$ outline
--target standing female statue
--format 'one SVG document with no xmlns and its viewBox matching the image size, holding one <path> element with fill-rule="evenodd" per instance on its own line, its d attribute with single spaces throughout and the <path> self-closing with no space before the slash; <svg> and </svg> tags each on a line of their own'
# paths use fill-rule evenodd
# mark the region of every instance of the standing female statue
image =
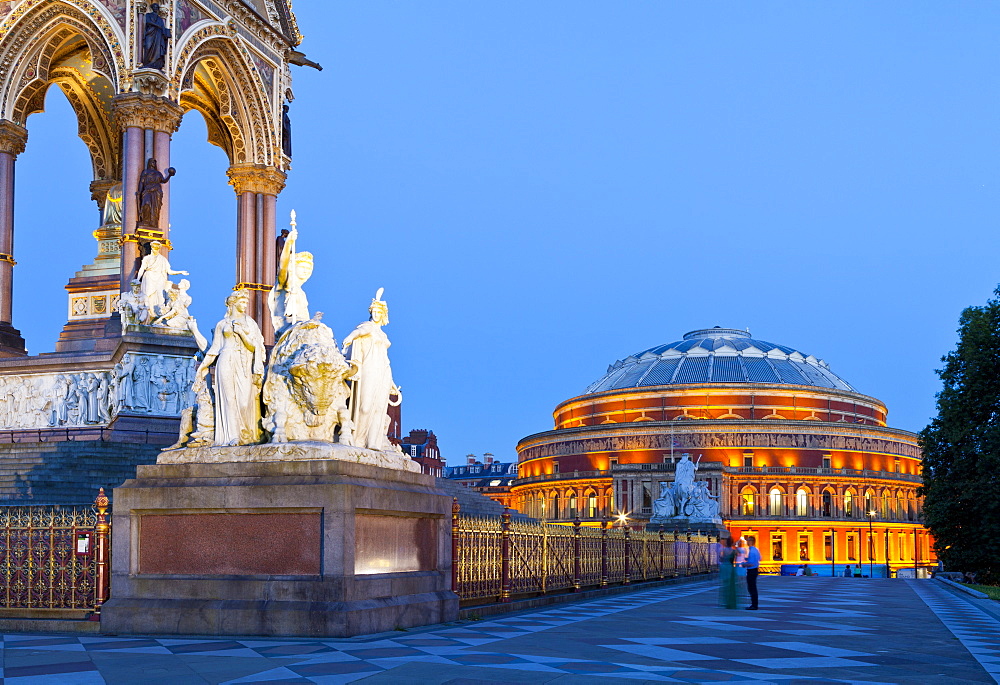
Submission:
<svg viewBox="0 0 1000 685">
<path fill-rule="evenodd" d="M 294 323 L 310 320 L 308 300 L 302 286 L 313 273 L 313 255 L 308 252 L 295 253 L 297 231 L 294 210 L 292 216 L 292 229 L 284 239 L 278 259 L 278 271 L 275 286 L 268 292 L 268 306 L 271 313 L 273 327 L 277 338 Z"/>
<path fill-rule="evenodd" d="M 160 221 L 163 199 L 163 186 L 176 174 L 176 170 L 172 167 L 167 168 L 165 175 L 160 172 L 155 158 L 150 158 L 145 169 L 140 173 L 136 195 L 138 213 L 137 226 L 152 228 L 158 228 Z"/>
<path fill-rule="evenodd" d="M 381 327 L 388 324 L 388 304 L 381 300 L 384 289 L 380 288 L 370 306 L 370 320 L 360 324 L 343 342 L 343 353 L 347 354 L 350 347 L 350 361 L 359 367 L 354 377 L 354 389 L 351 409 L 354 426 L 354 442 L 358 446 L 376 450 L 390 450 L 394 447 L 387 437 L 389 420 L 387 410 L 390 405 L 390 395 L 396 395 L 400 398 L 391 406 L 397 406 L 401 399 L 401 391 L 393 382 L 387 350 L 391 344 Z"/>
<path fill-rule="evenodd" d="M 147 309 L 147 317 L 158 317 L 164 313 L 165 291 L 172 286 L 168 279 L 168 275 L 188 275 L 188 271 L 180 271 L 172 270 L 168 260 L 159 253 L 163 243 L 154 240 L 150 245 L 150 253 L 143 258 L 137 276 L 141 286 L 141 295 L 143 303 Z"/>
<path fill-rule="evenodd" d="M 264 373 L 265 345 L 263 337 L 255 321 L 247 315 L 249 296 L 246 290 L 239 290 L 226 299 L 227 316 L 216 325 L 212 342 L 198 370 L 199 377 L 214 365 L 212 387 L 215 398 L 215 446 L 258 444 L 261 440 L 260 396 Z"/>
</svg>

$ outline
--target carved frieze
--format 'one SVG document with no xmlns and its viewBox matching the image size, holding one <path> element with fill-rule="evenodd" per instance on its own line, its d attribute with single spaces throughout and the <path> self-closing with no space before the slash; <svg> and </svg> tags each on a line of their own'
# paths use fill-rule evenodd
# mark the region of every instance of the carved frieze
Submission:
<svg viewBox="0 0 1000 685">
<path fill-rule="evenodd" d="M 919 448 L 914 444 L 872 436 L 808 433 L 748 432 L 657 433 L 559 440 L 548 443 L 527 447 L 519 452 L 519 460 L 600 452 L 611 452 L 635 450 L 671 450 L 672 440 L 674 449 L 744 448 L 788 448 L 868 452 L 892 454 L 920 459 Z"/>
<path fill-rule="evenodd" d="M 191 402 L 190 391 L 195 363 L 192 357 L 138 353 L 127 353 L 112 370 L 92 370 L 69 373 L 49 373 L 0 376 L 0 430 L 10 430 L 106 426 L 117 416 L 124 413 L 164 417 L 178 417 L 182 408 Z"/>
</svg>

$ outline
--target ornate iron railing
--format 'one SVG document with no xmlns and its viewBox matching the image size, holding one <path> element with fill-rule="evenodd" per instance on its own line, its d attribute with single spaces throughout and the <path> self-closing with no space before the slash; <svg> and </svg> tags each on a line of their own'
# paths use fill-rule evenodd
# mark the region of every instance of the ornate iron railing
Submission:
<svg viewBox="0 0 1000 685">
<path fill-rule="evenodd" d="M 108 534 L 110 529 L 107 512 L 109 502 L 102 488 L 93 508 L 50 506 L 17 506 L 0 508 L 0 609 L 4 615 L 30 616 L 57 613 L 82 616 L 92 612 L 99 613 L 100 607 L 108 596 L 109 556 Z"/>
<path fill-rule="evenodd" d="M 623 527 L 608 527 L 606 522 L 599 528 L 583 527 L 578 520 L 571 527 L 524 521 L 512 521 L 508 510 L 500 518 L 482 518 L 461 516 L 456 500 L 453 507 L 453 587 L 464 604 L 508 602 L 515 596 L 529 596 L 561 591 L 656 580 L 712 571 L 717 563 L 713 548 L 716 538 L 703 534 L 638 531 Z"/>
</svg>

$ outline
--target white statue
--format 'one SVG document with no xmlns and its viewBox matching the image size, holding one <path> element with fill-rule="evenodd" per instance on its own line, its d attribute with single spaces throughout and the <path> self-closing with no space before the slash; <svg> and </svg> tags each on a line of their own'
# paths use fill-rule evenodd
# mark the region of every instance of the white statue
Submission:
<svg viewBox="0 0 1000 685">
<path fill-rule="evenodd" d="M 660 482 L 660 496 L 652 502 L 653 514 L 653 519 L 668 519 L 676 516 L 676 509 L 675 500 L 672 483 Z"/>
<path fill-rule="evenodd" d="M 118 308 L 123 328 L 128 325 L 144 325 L 148 323 L 150 319 L 150 314 L 143 297 L 141 293 L 141 282 L 137 280 L 132 280 L 130 291 L 121 293 L 118 302 Z"/>
<path fill-rule="evenodd" d="M 215 403 L 215 446 L 256 444 L 261 441 L 260 397 L 264 373 L 265 343 L 257 324 L 247 313 L 250 298 L 246 290 L 239 290 L 226 299 L 227 316 L 215 326 L 212 342 L 198 370 L 199 376 L 211 367 L 213 371 L 213 391 Z"/>
<path fill-rule="evenodd" d="M 160 316 L 163 312 L 165 291 L 171 287 L 168 275 L 188 275 L 188 271 L 180 271 L 172 270 L 168 261 L 160 252 L 162 245 L 159 241 L 152 241 L 150 245 L 150 253 L 143 257 L 137 278 L 141 283 L 141 293 L 143 301 L 149 312 L 149 316 Z"/>
<path fill-rule="evenodd" d="M 675 468 L 674 491 L 677 512 L 683 512 L 685 502 L 689 499 L 693 492 L 695 475 L 701 458 L 699 455 L 698 462 L 692 462 L 688 453 L 684 453 Z"/>
<path fill-rule="evenodd" d="M 384 289 L 380 288 L 370 306 L 370 320 L 362 323 L 343 341 L 343 354 L 350 350 L 350 361 L 359 368 L 353 378 L 354 384 L 351 403 L 351 410 L 354 427 L 354 441 L 357 446 L 378 450 L 392 450 L 397 449 L 387 437 L 388 411 L 390 396 L 395 395 L 399 398 L 391 406 L 397 406 L 402 401 L 401 390 L 393 382 L 388 355 L 388 349 L 391 343 L 381 328 L 388 323 L 388 306 L 381 299 Z"/>
<path fill-rule="evenodd" d="M 308 252 L 296 252 L 297 229 L 294 210 L 291 215 L 291 230 L 285 241 L 278 259 L 278 270 L 276 282 L 268 294 L 268 304 L 276 339 L 293 324 L 310 319 L 308 301 L 302 286 L 313 273 L 313 255 Z"/>
<path fill-rule="evenodd" d="M 106 226 L 121 226 L 122 220 L 123 187 L 121 181 L 110 188 L 106 196 L 103 214 L 103 224 Z"/>
<path fill-rule="evenodd" d="M 718 498 L 709 493 L 707 481 L 699 481 L 696 485 L 694 492 L 691 498 L 691 513 L 689 518 L 693 520 L 704 521 L 708 521 L 721 523 L 720 510 Z"/>
<path fill-rule="evenodd" d="M 215 408 L 210 385 L 208 381 L 208 367 L 201 366 L 196 373 L 192 388 L 195 399 L 192 405 L 184 409 L 181 413 L 181 421 L 180 436 L 178 442 L 166 449 L 170 450 L 185 447 L 197 447 L 210 445 L 214 442 L 215 424 Z"/>
<path fill-rule="evenodd" d="M 192 303 L 192 299 L 188 292 L 191 283 L 186 279 L 182 279 L 177 286 L 167 289 L 168 299 L 161 316 L 152 321 L 151 325 L 168 327 L 173 329 L 190 331 L 202 352 L 206 350 L 208 345 L 207 341 L 198 329 L 196 319 L 189 314 L 188 308 Z"/>
<path fill-rule="evenodd" d="M 312 320 L 296 323 L 286 330 L 273 350 L 264 387 L 263 395 L 267 410 L 264 427 L 271 433 L 271 442 L 306 441 L 334 442 L 339 428 L 339 443 L 350 446 L 354 444 L 352 425 L 348 404 L 350 389 L 346 380 L 355 373 L 356 368 L 349 364 L 338 348 L 331 329 L 320 322 L 321 313 L 317 313 Z"/>
</svg>

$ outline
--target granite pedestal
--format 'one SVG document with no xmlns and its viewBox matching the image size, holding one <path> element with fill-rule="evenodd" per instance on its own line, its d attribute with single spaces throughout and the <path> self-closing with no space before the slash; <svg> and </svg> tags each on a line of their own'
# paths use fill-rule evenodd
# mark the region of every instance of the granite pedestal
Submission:
<svg viewBox="0 0 1000 685">
<path fill-rule="evenodd" d="M 137 477 L 114 490 L 111 597 L 102 609 L 102 632 L 119 633 L 345 637 L 456 620 L 459 600 L 451 590 L 450 516 L 452 499 L 435 489 L 433 476 L 342 460 L 314 460 L 240 463 L 188 463 L 139 466 Z"/>
</svg>

